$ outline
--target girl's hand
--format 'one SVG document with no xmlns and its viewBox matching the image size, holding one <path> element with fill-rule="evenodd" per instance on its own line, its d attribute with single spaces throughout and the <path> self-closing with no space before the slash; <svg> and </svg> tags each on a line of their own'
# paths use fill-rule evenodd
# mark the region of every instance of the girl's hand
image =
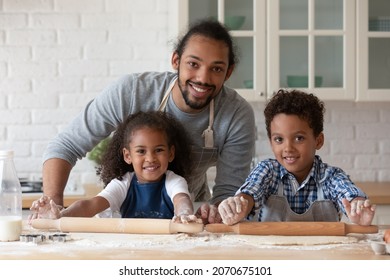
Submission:
<svg viewBox="0 0 390 280">
<path fill-rule="evenodd" d="M 371 223 L 375 214 L 376 205 L 372 205 L 368 199 L 365 200 L 363 199 L 354 198 L 350 203 L 347 199 L 343 199 L 342 202 L 346 211 L 348 217 L 351 222 L 356 224 L 363 225 L 371 225 Z"/>
<path fill-rule="evenodd" d="M 230 225 L 236 224 L 246 217 L 248 208 L 248 200 L 241 196 L 233 196 L 235 197 L 230 197 L 224 200 L 219 204 L 218 209 L 219 213 L 221 216 L 223 223 Z"/>
<path fill-rule="evenodd" d="M 189 223 L 203 223 L 201 219 L 198 219 L 195 215 L 191 214 L 183 213 L 179 213 L 179 214 L 174 216 L 172 219 L 173 222 L 178 223 L 188 224 Z"/>
<path fill-rule="evenodd" d="M 29 209 L 34 212 L 29 216 L 28 220 L 30 224 L 32 219 L 37 219 L 41 218 L 52 219 L 57 219 L 61 217 L 61 213 L 60 212 L 62 208 L 62 206 L 56 205 L 54 201 L 49 197 L 44 195 L 40 198 L 39 199 L 34 201 Z"/>
</svg>

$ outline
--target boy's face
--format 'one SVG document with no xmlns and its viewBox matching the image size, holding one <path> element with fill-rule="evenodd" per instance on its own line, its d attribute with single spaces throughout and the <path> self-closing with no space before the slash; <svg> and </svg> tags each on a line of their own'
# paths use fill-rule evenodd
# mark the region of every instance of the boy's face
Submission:
<svg viewBox="0 0 390 280">
<path fill-rule="evenodd" d="M 277 161 L 296 177 L 299 183 L 300 183 L 306 178 L 312 167 L 316 151 L 320 149 L 324 142 L 324 136 L 322 132 L 318 137 L 314 136 L 313 131 L 305 120 L 301 119 L 296 115 L 277 114 L 270 123 L 271 137 L 270 141 L 272 150 Z"/>
<path fill-rule="evenodd" d="M 194 35 L 188 41 L 181 58 L 175 52 L 172 57 L 172 65 L 174 69 L 178 71 L 178 81 L 173 90 L 174 101 L 179 108 L 185 112 L 192 113 L 200 111 L 207 106 L 214 97 L 218 95 L 224 83 L 230 76 L 233 70 L 234 66 L 229 66 L 229 48 L 224 42 L 198 35 Z"/>
<path fill-rule="evenodd" d="M 129 149 L 125 148 L 123 150 L 124 159 L 128 164 L 132 164 L 138 180 L 141 183 L 157 182 L 161 180 L 162 177 L 167 170 L 169 164 L 174 158 L 174 154 L 175 150 L 173 146 L 169 148 L 166 134 L 162 131 L 145 127 L 135 130 L 132 136 L 129 145 Z"/>
</svg>

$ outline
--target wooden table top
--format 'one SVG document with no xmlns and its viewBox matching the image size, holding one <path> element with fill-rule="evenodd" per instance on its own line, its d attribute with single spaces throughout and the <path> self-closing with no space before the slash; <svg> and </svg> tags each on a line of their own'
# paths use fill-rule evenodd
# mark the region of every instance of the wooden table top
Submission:
<svg viewBox="0 0 390 280">
<path fill-rule="evenodd" d="M 269 260 L 390 260 L 390 255 L 375 255 L 370 246 L 371 240 L 377 240 L 383 237 L 383 231 L 390 226 L 381 226 L 378 234 L 350 234 L 346 236 L 337 236 L 330 244 L 320 244 L 310 241 L 329 237 L 317 237 L 313 239 L 309 236 L 288 237 L 284 236 L 252 236 L 229 233 L 220 234 L 204 232 L 196 234 L 169 234 L 165 235 L 145 234 L 95 233 L 67 233 L 67 242 L 57 242 L 50 240 L 49 236 L 59 232 L 44 232 L 31 229 L 24 222 L 24 233 L 44 234 L 47 238 L 44 242 L 36 244 L 21 241 L 13 242 L 0 242 L 0 259 L 15 260 L 15 259 L 34 260 L 80 260 L 84 259 L 95 260 L 200 260 L 254 260 L 258 259 Z M 302 245 L 293 245 L 292 238 Z M 288 239 L 286 244 L 279 242 Z M 354 242 L 348 242 L 352 238 Z"/>
</svg>

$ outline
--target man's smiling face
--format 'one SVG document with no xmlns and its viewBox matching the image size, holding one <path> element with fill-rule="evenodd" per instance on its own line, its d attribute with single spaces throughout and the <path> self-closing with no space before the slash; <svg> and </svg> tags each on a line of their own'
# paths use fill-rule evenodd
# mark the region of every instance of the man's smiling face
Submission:
<svg viewBox="0 0 390 280">
<path fill-rule="evenodd" d="M 172 65 L 178 72 L 178 83 L 174 89 L 174 99 L 178 107 L 185 112 L 196 112 L 200 111 L 207 106 L 210 102 L 220 91 L 224 83 L 230 76 L 234 66 L 229 67 L 228 59 L 229 55 L 229 50 L 227 45 L 222 41 L 212 39 L 199 35 L 195 35 L 188 40 L 181 58 L 175 53 L 172 58 Z"/>
</svg>

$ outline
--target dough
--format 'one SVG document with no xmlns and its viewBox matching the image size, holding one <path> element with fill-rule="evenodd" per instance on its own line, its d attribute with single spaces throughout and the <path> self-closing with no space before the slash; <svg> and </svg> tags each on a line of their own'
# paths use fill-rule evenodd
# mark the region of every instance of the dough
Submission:
<svg viewBox="0 0 390 280">
<path fill-rule="evenodd" d="M 223 239 L 232 241 L 234 240 L 243 242 L 249 245 L 255 246 L 264 245 L 282 245 L 286 246 L 297 245 L 302 245 L 306 246 L 315 245 L 343 244 L 355 243 L 359 241 L 359 238 L 356 236 L 278 236 L 274 235 L 270 236 L 244 235 L 226 235 Z"/>
<path fill-rule="evenodd" d="M 137 234 L 123 235 L 107 234 L 101 235 L 81 233 L 75 233 L 71 234 L 78 245 L 87 244 L 92 245 L 91 240 L 95 245 L 99 244 L 110 247 L 148 248 L 151 247 L 163 247 L 167 250 L 171 249 L 216 246 L 229 246 L 246 245 L 251 247 L 278 246 L 299 246 L 322 245 L 328 245 L 358 243 L 363 238 L 362 235 L 349 236 L 275 236 L 241 235 L 225 233 L 215 233 L 201 232 L 203 233 L 191 234 L 152 235 L 141 235 Z"/>
</svg>

